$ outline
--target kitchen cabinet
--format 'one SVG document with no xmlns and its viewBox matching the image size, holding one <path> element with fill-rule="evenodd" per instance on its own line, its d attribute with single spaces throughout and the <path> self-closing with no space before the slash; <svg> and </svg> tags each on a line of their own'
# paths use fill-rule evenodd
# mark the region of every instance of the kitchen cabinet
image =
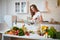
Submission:
<svg viewBox="0 0 60 40">
<path fill-rule="evenodd" d="M 2 40 L 2 33 L 0 33 L 0 40 Z"/>
<path fill-rule="evenodd" d="M 7 13 L 11 15 L 15 15 L 21 13 L 27 13 L 28 12 L 27 9 L 28 9 L 27 4 L 28 4 L 26 0 L 7 0 Z M 23 8 L 22 9 L 22 7 L 23 7 Z"/>
<path fill-rule="evenodd" d="M 27 1 L 22 1 L 18 2 L 15 2 L 15 12 L 18 13 L 27 13 L 27 3 L 28 5 Z"/>
<path fill-rule="evenodd" d="M 7 14 L 6 9 L 7 5 L 6 7 L 6 0 L 0 0 L 0 23 L 4 23 L 4 15 L 6 15 Z"/>
<path fill-rule="evenodd" d="M 39 1 L 35 0 L 29 0 L 29 6 L 33 4 L 35 4 L 40 11 L 41 12 L 46 12 L 50 11 L 49 7 L 48 6 L 48 0 L 37 0 Z"/>
<path fill-rule="evenodd" d="M 2 13 L 1 10 L 0 11 L 0 24 L 1 22 L 1 18 L 2 20 L 1 13 Z M 1 0 L 0 1 L 0 9 L 2 8 L 1 5 L 2 5 Z"/>
</svg>

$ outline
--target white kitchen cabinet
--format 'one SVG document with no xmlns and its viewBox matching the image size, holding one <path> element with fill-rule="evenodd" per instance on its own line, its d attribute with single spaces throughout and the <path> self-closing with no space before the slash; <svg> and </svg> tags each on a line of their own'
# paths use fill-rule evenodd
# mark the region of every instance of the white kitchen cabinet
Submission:
<svg viewBox="0 0 60 40">
<path fill-rule="evenodd" d="M 0 0 L 0 22 L 1 24 L 1 18 L 2 20 L 1 13 L 2 13 L 1 10 L 2 6 L 1 8 L 2 3 L 1 2 L 3 0 Z"/>
<path fill-rule="evenodd" d="M 15 15 L 19 13 L 27 13 L 27 1 L 26 0 L 7 0 L 7 12 L 8 12 L 8 14 Z M 25 2 L 26 2 L 26 5 L 25 5 Z M 21 5 L 23 3 L 23 5 Z M 23 6 L 24 6 L 24 7 Z M 23 7 L 23 8 L 22 8 Z M 22 9 L 23 9 L 23 10 Z M 22 11 L 21 11 L 22 10 Z"/>
<path fill-rule="evenodd" d="M 2 34 L 0 32 L 0 40 L 2 40 Z"/>
<path fill-rule="evenodd" d="M 6 10 L 7 12 L 6 7 L 6 0 L 0 0 L 0 23 L 4 23 L 4 15 L 8 14 L 7 13 Z"/>
<path fill-rule="evenodd" d="M 19 2 L 15 2 L 15 12 L 18 13 L 27 13 L 27 1 L 23 1 Z"/>
<path fill-rule="evenodd" d="M 35 0 L 29 0 L 29 4 L 30 2 L 29 6 L 30 5 L 35 4 L 40 11 L 43 12 L 47 12 L 49 8 L 48 7 L 48 1 L 46 0 L 37 0 L 39 1 Z"/>
</svg>

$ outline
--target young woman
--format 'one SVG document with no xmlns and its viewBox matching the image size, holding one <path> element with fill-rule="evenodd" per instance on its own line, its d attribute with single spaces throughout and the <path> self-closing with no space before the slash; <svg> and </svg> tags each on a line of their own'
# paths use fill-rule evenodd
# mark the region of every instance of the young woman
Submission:
<svg viewBox="0 0 60 40">
<path fill-rule="evenodd" d="M 31 20 L 34 20 L 32 21 L 37 20 L 40 22 L 44 21 L 43 20 L 42 15 L 36 6 L 37 5 L 32 4 L 30 7 L 30 10 L 32 18 Z"/>
</svg>

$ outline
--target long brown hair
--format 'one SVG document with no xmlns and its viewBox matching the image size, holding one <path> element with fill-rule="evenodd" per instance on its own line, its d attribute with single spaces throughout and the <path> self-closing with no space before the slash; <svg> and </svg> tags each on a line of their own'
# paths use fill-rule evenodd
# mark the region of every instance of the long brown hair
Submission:
<svg viewBox="0 0 60 40">
<path fill-rule="evenodd" d="M 32 4 L 30 7 L 31 16 L 33 17 L 35 14 L 36 13 L 32 11 L 31 7 L 35 7 L 33 8 L 37 11 L 39 11 L 36 5 Z"/>
</svg>

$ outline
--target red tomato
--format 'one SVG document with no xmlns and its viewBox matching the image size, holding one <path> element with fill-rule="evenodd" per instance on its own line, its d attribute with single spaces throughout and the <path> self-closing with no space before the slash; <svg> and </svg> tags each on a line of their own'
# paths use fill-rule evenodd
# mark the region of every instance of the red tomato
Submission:
<svg viewBox="0 0 60 40">
<path fill-rule="evenodd" d="M 19 30 L 16 31 L 19 33 Z"/>
<path fill-rule="evenodd" d="M 29 32 L 24 33 L 28 36 L 30 35 Z"/>
<path fill-rule="evenodd" d="M 15 34 L 16 35 L 18 35 L 17 31 Z"/>
</svg>

